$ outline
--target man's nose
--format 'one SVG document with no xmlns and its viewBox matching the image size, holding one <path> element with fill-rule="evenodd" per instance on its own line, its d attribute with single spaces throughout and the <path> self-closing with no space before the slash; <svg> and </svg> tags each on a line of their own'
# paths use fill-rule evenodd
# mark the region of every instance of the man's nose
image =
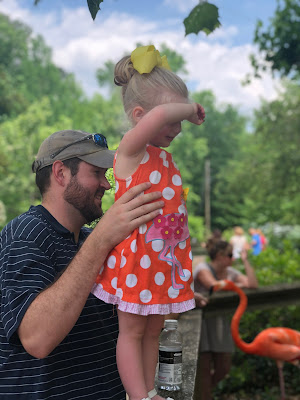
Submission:
<svg viewBox="0 0 300 400">
<path fill-rule="evenodd" d="M 106 190 L 108 190 L 112 187 L 111 186 L 109 182 L 106 177 L 107 176 L 103 176 L 100 180 L 100 186 Z"/>
</svg>

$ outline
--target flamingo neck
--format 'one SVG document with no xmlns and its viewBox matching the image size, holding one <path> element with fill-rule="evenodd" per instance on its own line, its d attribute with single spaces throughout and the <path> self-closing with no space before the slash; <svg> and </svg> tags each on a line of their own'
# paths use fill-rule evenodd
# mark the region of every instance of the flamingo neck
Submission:
<svg viewBox="0 0 300 400">
<path fill-rule="evenodd" d="M 245 311 L 247 307 L 248 300 L 246 295 L 245 294 L 239 287 L 237 287 L 233 288 L 234 293 L 235 292 L 239 295 L 240 301 L 238 306 L 235 312 L 231 322 L 231 331 L 233 339 L 236 345 L 243 351 L 247 353 L 252 353 L 252 345 L 251 343 L 247 343 L 242 340 L 239 333 L 239 325 L 241 318 Z"/>
</svg>

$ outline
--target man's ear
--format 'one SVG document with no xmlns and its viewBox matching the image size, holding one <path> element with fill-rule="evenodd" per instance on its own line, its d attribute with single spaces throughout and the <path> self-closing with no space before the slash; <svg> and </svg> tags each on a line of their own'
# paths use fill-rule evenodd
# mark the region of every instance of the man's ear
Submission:
<svg viewBox="0 0 300 400">
<path fill-rule="evenodd" d="M 146 113 L 142 106 L 137 106 L 133 109 L 132 113 L 132 117 L 135 123 L 138 123 L 141 118 L 142 120 L 142 118 Z"/>
<path fill-rule="evenodd" d="M 61 186 L 65 186 L 68 173 L 69 169 L 66 168 L 62 161 L 58 160 L 54 162 L 52 166 L 52 173 L 53 177 L 57 183 Z"/>
</svg>

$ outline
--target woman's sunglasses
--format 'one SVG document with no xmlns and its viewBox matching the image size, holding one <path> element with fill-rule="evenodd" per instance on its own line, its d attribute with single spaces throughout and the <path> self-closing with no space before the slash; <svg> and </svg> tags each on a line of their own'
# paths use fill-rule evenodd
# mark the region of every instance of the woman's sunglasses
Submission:
<svg viewBox="0 0 300 400">
<path fill-rule="evenodd" d="M 86 141 L 91 140 L 98 146 L 102 147 L 103 148 L 107 148 L 108 150 L 108 146 L 106 138 L 104 135 L 97 133 L 93 134 L 91 134 L 87 136 L 82 139 L 75 141 L 61 148 L 55 152 L 50 155 L 50 156 L 52 159 L 54 158 L 60 153 L 67 148 L 75 144 L 77 144 Z"/>
</svg>

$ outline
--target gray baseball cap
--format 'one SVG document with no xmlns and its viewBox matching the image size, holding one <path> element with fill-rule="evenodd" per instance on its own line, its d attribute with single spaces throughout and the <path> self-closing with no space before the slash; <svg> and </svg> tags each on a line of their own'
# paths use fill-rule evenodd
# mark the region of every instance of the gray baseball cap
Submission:
<svg viewBox="0 0 300 400">
<path fill-rule="evenodd" d="M 75 157 L 80 159 L 95 166 L 103 168 L 109 168 L 113 166 L 113 162 L 115 151 L 109 150 L 105 136 L 98 133 L 91 134 L 83 131 L 75 130 L 63 130 L 54 133 L 44 140 L 40 147 L 35 160 L 32 165 L 32 171 L 35 173 L 45 167 L 53 164 L 57 160 L 64 161 Z"/>
</svg>

